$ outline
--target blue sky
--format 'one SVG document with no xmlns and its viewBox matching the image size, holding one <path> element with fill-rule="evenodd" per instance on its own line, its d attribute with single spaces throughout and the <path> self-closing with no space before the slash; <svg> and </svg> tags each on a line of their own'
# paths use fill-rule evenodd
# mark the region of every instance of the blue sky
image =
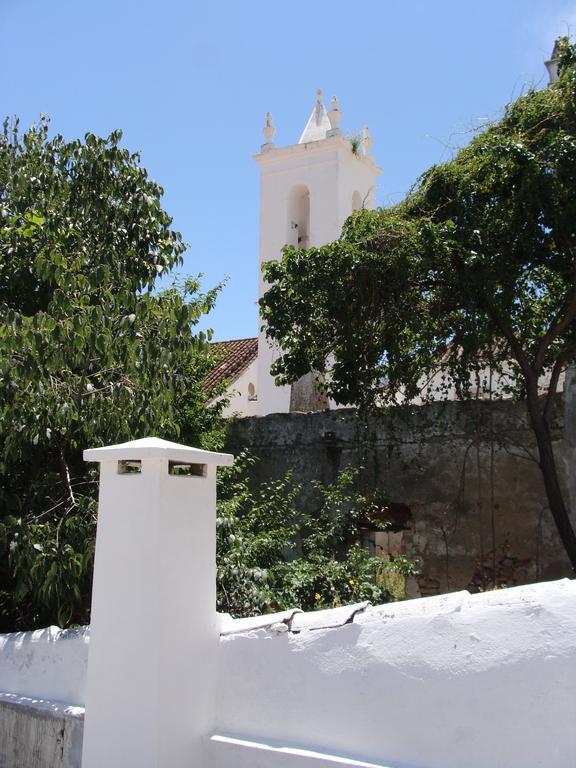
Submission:
<svg viewBox="0 0 576 768">
<path fill-rule="evenodd" d="M 313 106 L 317 87 L 339 98 L 344 132 L 355 132 L 368 123 L 374 140 L 373 155 L 383 169 L 378 196 L 379 205 L 399 200 L 424 169 L 449 157 L 454 147 L 465 142 L 473 128 L 498 115 L 501 108 L 530 85 L 542 86 L 547 82 L 543 62 L 549 56 L 555 36 L 576 30 L 576 0 L 365 0 L 361 3 L 313 0 L 286 3 L 119 0 L 0 0 L 0 25 L 3 65 L 0 69 L 2 115 L 18 115 L 26 127 L 42 112 L 50 115 L 53 129 L 71 139 L 90 131 L 104 135 L 121 127 L 126 147 L 140 151 L 144 165 L 165 190 L 164 206 L 190 246 L 185 259 L 184 274 L 204 273 L 203 284 L 209 288 L 228 276 L 228 283 L 208 321 L 218 339 L 245 337 L 257 333 L 258 173 L 252 155 L 259 150 L 264 113 L 270 109 L 277 127 L 276 145 L 296 143 Z"/>
</svg>

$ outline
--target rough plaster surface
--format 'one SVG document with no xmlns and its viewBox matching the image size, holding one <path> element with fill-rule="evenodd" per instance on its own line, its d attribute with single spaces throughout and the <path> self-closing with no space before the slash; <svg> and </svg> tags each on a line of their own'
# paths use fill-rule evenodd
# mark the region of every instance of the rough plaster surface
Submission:
<svg viewBox="0 0 576 768">
<path fill-rule="evenodd" d="M 290 403 L 289 412 L 314 411 L 329 409 L 329 401 L 325 394 L 320 391 L 317 385 L 316 376 L 312 373 L 308 373 L 291 385 Z"/>
<path fill-rule="evenodd" d="M 207 741 L 206 768 L 318 768 L 335 765 L 398 768 L 568 768 L 576 752 L 576 581 L 563 580 L 473 595 L 465 592 L 371 607 L 363 603 L 334 610 L 309 613 L 289 611 L 273 616 L 236 620 L 222 616 L 219 648 L 215 734 Z M 79 768 L 84 709 L 69 704 L 80 701 L 86 662 L 66 633 L 51 629 L 38 633 L 0 636 L 0 686 L 48 691 L 44 667 L 53 668 L 54 652 L 46 655 L 46 645 L 58 647 L 59 675 L 52 673 L 52 695 L 0 693 L 0 768 Z M 88 634 L 85 627 L 77 632 L 87 650 Z M 70 703 L 52 700 L 67 690 Z"/>
<path fill-rule="evenodd" d="M 0 690 L 23 696 L 66 702 L 71 705 L 84 706 L 85 700 L 85 685 L 88 657 L 89 627 L 66 630 L 53 626 L 41 630 L 0 635 Z"/>
<path fill-rule="evenodd" d="M 382 606 L 359 613 L 352 623 L 339 628 L 280 634 L 264 629 L 227 636 L 221 639 L 217 734 L 281 748 L 291 747 L 389 766 L 421 768 L 566 768 L 574 762 L 576 739 L 576 582 L 566 580 L 475 595 L 461 593 Z M 242 767 L 277 765 L 273 761 L 255 762 L 253 749 L 238 748 L 235 761 L 221 764 Z M 301 765 L 296 760 L 278 765 Z"/>
<path fill-rule="evenodd" d="M 524 456 L 538 455 L 524 404 L 479 401 L 471 403 L 451 402 L 403 408 L 393 415 L 374 417 L 362 425 L 355 410 L 285 414 L 239 419 L 231 424 L 226 447 L 236 453 L 246 448 L 259 458 L 251 474 L 255 484 L 283 476 L 292 469 L 296 480 L 302 483 L 301 501 L 310 512 L 313 507 L 312 479 L 331 483 L 343 467 L 363 467 L 361 478 L 364 489 L 378 493 L 384 504 L 390 502 L 406 512 L 397 532 L 387 535 L 378 534 L 377 552 L 403 553 L 419 562 L 420 573 L 412 594 L 428 595 L 460 589 L 474 590 L 525 583 L 571 575 L 571 570 L 547 506 L 547 501 L 538 464 Z M 567 377 L 567 394 L 555 403 L 552 435 L 562 481 L 567 494 L 576 487 L 576 376 Z"/>
</svg>

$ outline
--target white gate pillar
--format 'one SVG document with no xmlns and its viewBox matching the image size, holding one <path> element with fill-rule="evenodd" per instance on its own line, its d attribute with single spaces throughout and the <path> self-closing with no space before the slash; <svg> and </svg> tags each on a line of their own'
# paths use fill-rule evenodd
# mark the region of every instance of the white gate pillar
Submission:
<svg viewBox="0 0 576 768">
<path fill-rule="evenodd" d="M 92 605 L 82 768 L 203 768 L 203 743 L 213 728 L 216 664 L 219 630 L 216 608 L 216 518 L 216 465 L 231 465 L 234 457 L 182 446 L 152 437 L 123 444 L 84 451 L 84 460 L 101 462 L 101 472 Z"/>
</svg>

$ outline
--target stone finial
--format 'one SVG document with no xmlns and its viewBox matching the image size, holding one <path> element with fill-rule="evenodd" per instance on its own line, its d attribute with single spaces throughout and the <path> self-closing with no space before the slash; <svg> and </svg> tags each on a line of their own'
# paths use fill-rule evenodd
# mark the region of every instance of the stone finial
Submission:
<svg viewBox="0 0 576 768">
<path fill-rule="evenodd" d="M 323 94 L 321 89 L 317 89 L 316 94 L 315 117 L 317 127 L 321 125 L 323 116 L 325 113 L 325 109 L 323 103 Z"/>
<path fill-rule="evenodd" d="M 366 155 L 370 156 L 371 152 L 372 144 L 373 143 L 369 128 L 368 126 L 364 126 L 362 134 L 362 144 Z"/>
<path fill-rule="evenodd" d="M 273 142 L 273 138 L 275 134 L 276 130 L 273 124 L 272 116 L 270 112 L 266 112 L 265 121 L 264 127 L 262 131 L 265 139 L 265 144 L 261 146 L 263 150 L 272 148 L 274 146 Z"/>
<path fill-rule="evenodd" d="M 330 122 L 330 129 L 327 133 L 327 136 L 334 136 L 340 134 L 339 125 L 341 117 L 341 113 L 339 109 L 339 105 L 338 100 L 335 95 L 331 100 L 331 108 L 328 112 L 327 115 Z"/>
</svg>

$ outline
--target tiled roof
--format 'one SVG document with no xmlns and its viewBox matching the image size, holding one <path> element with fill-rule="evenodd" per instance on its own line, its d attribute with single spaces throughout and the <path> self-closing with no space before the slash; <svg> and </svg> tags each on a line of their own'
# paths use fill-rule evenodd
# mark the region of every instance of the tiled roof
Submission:
<svg viewBox="0 0 576 768">
<path fill-rule="evenodd" d="M 258 347 L 258 337 L 244 339 L 216 342 L 210 345 L 212 350 L 222 355 L 222 359 L 208 374 L 204 383 L 204 388 L 208 390 L 226 380 L 233 382 L 240 376 L 257 357 Z"/>
</svg>

